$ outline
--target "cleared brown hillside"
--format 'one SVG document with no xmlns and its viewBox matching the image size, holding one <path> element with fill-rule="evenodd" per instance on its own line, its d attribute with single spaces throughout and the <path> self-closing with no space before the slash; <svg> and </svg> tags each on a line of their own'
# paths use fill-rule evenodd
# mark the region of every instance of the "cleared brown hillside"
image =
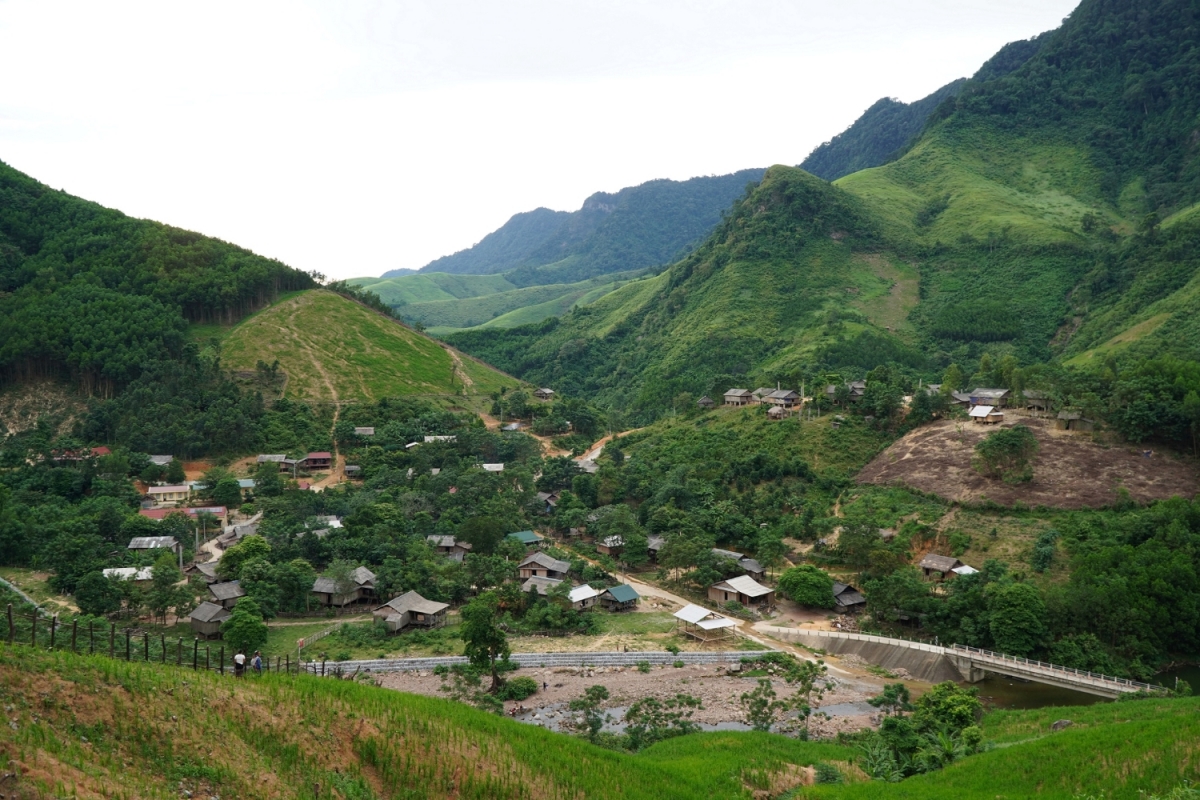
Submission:
<svg viewBox="0 0 1200 800">
<path fill-rule="evenodd" d="M 1067 509 L 1104 507 L 1120 500 L 1119 489 L 1124 488 L 1135 501 L 1148 502 L 1174 496 L 1193 497 L 1200 488 L 1200 475 L 1194 463 L 1157 451 L 1149 459 L 1132 446 L 1107 446 L 1095 443 L 1089 434 L 1058 431 L 1048 419 L 1016 418 L 1005 425 L 1022 423 L 1033 429 L 1040 446 L 1031 483 L 1011 485 L 981 476 L 970 466 L 975 445 L 995 427 L 945 420 L 918 428 L 889 447 L 862 470 L 857 479 L 860 484 L 901 485 L 957 502 L 978 503 L 987 500 L 1006 506 L 1021 504 Z"/>
</svg>

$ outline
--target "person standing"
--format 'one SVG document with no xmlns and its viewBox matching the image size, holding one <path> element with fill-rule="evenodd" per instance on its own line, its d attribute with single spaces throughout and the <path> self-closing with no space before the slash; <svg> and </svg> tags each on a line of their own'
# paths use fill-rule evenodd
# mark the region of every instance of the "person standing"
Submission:
<svg viewBox="0 0 1200 800">
<path fill-rule="evenodd" d="M 251 664 L 256 674 L 261 675 L 263 662 L 262 663 L 261 652 L 256 650 L 253 658 Z"/>
<path fill-rule="evenodd" d="M 244 676 L 244 672 L 246 660 L 246 655 L 240 651 L 234 656 L 234 674 L 235 678 L 241 678 Z"/>
</svg>

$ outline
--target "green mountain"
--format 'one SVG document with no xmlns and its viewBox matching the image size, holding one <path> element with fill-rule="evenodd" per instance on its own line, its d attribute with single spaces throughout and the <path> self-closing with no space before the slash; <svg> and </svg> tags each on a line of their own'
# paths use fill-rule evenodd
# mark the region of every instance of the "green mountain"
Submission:
<svg viewBox="0 0 1200 800">
<path fill-rule="evenodd" d="M 350 283 L 376 293 L 386 305 L 396 308 L 416 304 L 474 298 L 512 290 L 518 288 L 499 274 L 482 275 L 438 273 L 418 273 L 393 277 L 352 279 Z"/>
<path fill-rule="evenodd" d="M 967 79 L 957 79 L 914 103 L 904 103 L 892 98 L 882 98 L 869 108 L 845 131 L 819 146 L 800 164 L 801 168 L 819 177 L 831 181 L 860 170 L 882 165 L 902 154 L 903 150 L 920 134 L 930 117 L 941 103 L 955 97 L 966 83 Z M 983 65 L 971 80 L 984 81 L 1003 76 L 1017 69 L 1033 55 L 1044 40 L 1044 34 L 1032 39 L 1009 43 Z"/>
<path fill-rule="evenodd" d="M 888 362 L 932 380 L 952 362 L 970 370 L 986 352 L 1031 366 L 1109 343 L 1111 347 L 1149 338 L 1142 355 L 1159 353 L 1168 338 L 1177 354 L 1200 359 L 1200 338 L 1190 335 L 1199 296 L 1191 254 L 1200 226 L 1190 207 L 1200 196 L 1196 119 L 1200 110 L 1200 71 L 1190 3 L 1172 0 L 1134 6 L 1087 0 L 1056 30 L 1036 40 L 1036 52 L 1010 71 L 1024 51 L 1003 52 L 929 119 L 920 138 L 896 161 L 845 176 L 832 185 L 799 170 L 774 166 L 697 249 L 654 279 L 631 284 L 561 319 L 507 331 L 456 334 L 449 340 L 516 375 L 631 410 L 640 420 L 655 417 L 681 391 L 712 394 L 725 388 L 813 380 L 832 368 L 857 376 Z M 1117 342 L 1129 320 L 1142 326 Z"/>
<path fill-rule="evenodd" d="M 600 275 L 663 265 L 675 258 L 709 233 L 745 186 L 760 179 L 764 170 L 753 169 L 722 176 L 699 177 L 684 181 L 655 180 L 614 193 L 599 192 L 586 199 L 579 211 L 568 213 L 541 209 L 519 214 L 471 248 L 434 261 L 422 268 L 421 273 L 491 274 L 502 273 L 517 287 L 547 284 L 573 283 Z"/>
</svg>

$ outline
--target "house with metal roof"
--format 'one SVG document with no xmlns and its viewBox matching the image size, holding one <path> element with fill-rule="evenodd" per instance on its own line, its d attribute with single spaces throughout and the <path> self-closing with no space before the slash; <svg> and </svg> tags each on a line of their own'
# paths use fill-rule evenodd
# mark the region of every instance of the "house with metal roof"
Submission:
<svg viewBox="0 0 1200 800">
<path fill-rule="evenodd" d="M 697 406 L 702 410 L 709 410 L 715 407 L 715 402 L 709 397 L 706 395 L 700 398 L 697 402 Z"/>
<path fill-rule="evenodd" d="M 470 542 L 462 541 L 451 535 L 427 535 L 426 540 L 434 550 L 452 560 L 461 562 L 465 559 L 465 555 L 473 551 L 473 546 Z"/>
<path fill-rule="evenodd" d="M 719 582 L 709 587 L 708 596 L 710 600 L 720 603 L 737 602 L 744 606 L 762 609 L 773 607 L 775 603 L 775 591 L 760 584 L 752 578 L 746 575 L 742 575 Z"/>
<path fill-rule="evenodd" d="M 131 581 L 136 584 L 145 584 L 153 581 L 153 567 L 148 566 L 139 568 L 135 567 L 130 567 L 108 568 L 102 570 L 102 575 L 110 580 L 127 581 Z"/>
<path fill-rule="evenodd" d="M 221 637 L 220 625 L 232 616 L 231 612 L 221 605 L 208 601 L 204 601 L 189 615 L 189 622 L 196 635 L 205 639 Z"/>
<path fill-rule="evenodd" d="M 443 627 L 446 622 L 446 614 L 449 604 L 428 600 L 415 591 L 410 591 L 375 609 L 373 613 L 374 620 L 385 622 L 389 632 L 398 632 L 409 626 L 432 628 Z"/>
<path fill-rule="evenodd" d="M 547 401 L 552 399 L 555 393 L 554 390 L 545 387 L 541 387 L 533 392 L 534 397 L 542 401 Z"/>
<path fill-rule="evenodd" d="M 975 424 L 997 424 L 1003 422 L 1004 418 L 1004 413 L 999 411 L 994 407 L 989 405 L 974 405 L 967 414 Z"/>
<path fill-rule="evenodd" d="M 540 547 L 543 542 L 542 538 L 530 530 L 509 533 L 506 538 L 513 539 L 519 542 L 528 548 L 531 547 Z"/>
<path fill-rule="evenodd" d="M 957 567 L 962 566 L 962 562 L 957 558 L 932 553 L 925 556 L 918 565 L 926 579 L 938 581 L 944 580 Z"/>
<path fill-rule="evenodd" d="M 618 557 L 623 550 L 624 544 L 623 538 L 618 535 L 613 535 L 600 540 L 596 544 L 596 548 L 599 553 L 613 557 Z"/>
<path fill-rule="evenodd" d="M 970 397 L 970 403 L 972 406 L 983 405 L 988 405 L 997 408 L 1004 408 L 1010 395 L 1009 389 L 995 388 L 976 388 L 969 393 Z"/>
<path fill-rule="evenodd" d="M 351 573 L 350 578 L 353 584 L 344 594 L 339 593 L 337 582 L 331 577 L 317 577 L 311 591 L 317 598 L 319 605 L 343 607 L 348 604 L 375 600 L 375 574 L 364 566 L 359 566 Z"/>
<path fill-rule="evenodd" d="M 545 553 L 539 551 L 530 555 L 518 565 L 519 575 L 522 579 L 533 577 L 546 577 L 558 579 L 566 578 L 570 568 L 570 562 L 556 559 Z"/>
<path fill-rule="evenodd" d="M 834 582 L 833 586 L 834 610 L 840 614 L 849 614 L 858 613 L 866 608 L 866 599 L 855 587 L 839 582 Z"/>
<path fill-rule="evenodd" d="M 733 406 L 744 406 L 749 405 L 755 400 L 753 393 L 748 390 L 739 388 L 733 388 L 726 391 L 723 397 L 724 401 L 724 405 Z"/>
<path fill-rule="evenodd" d="M 574 588 L 569 592 L 569 597 L 573 607 L 577 610 L 586 610 L 596 606 L 603 592 L 585 584 Z"/>
<path fill-rule="evenodd" d="M 236 580 L 220 583 L 212 583 L 208 588 L 214 602 L 226 609 L 232 609 L 240 598 L 245 596 L 246 592 L 240 587 L 240 582 Z"/>
<path fill-rule="evenodd" d="M 563 579 L 554 578 L 543 576 L 530 576 L 521 586 L 522 592 L 536 591 L 540 595 L 545 596 L 554 588 L 564 583 Z"/>
<path fill-rule="evenodd" d="M 357 436 L 365 436 L 369 437 L 375 435 L 375 428 L 371 426 L 354 427 L 354 434 Z"/>
<path fill-rule="evenodd" d="M 677 621 L 677 630 L 704 643 L 729 639 L 736 635 L 737 622 L 696 604 L 689 604 L 673 614 Z"/>
<path fill-rule="evenodd" d="M 146 550 L 165 549 L 177 553 L 182 553 L 182 545 L 172 536 L 152 536 L 150 537 L 134 537 L 128 544 L 127 549 L 132 550 Z"/>
<path fill-rule="evenodd" d="M 633 611 L 641 598 L 638 594 L 629 584 L 621 584 L 609 588 L 603 591 L 600 596 L 600 602 L 603 607 L 611 611 Z"/>
</svg>

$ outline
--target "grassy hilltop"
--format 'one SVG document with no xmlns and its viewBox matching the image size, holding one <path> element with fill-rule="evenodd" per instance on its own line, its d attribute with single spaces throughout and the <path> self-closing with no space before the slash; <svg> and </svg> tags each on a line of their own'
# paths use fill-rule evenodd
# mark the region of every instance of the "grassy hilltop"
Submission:
<svg viewBox="0 0 1200 800">
<path fill-rule="evenodd" d="M 279 369 L 287 375 L 283 393 L 288 398 L 328 402 L 349 400 L 368 401 L 407 395 L 441 395 L 486 394 L 517 382 L 469 358 L 463 358 L 432 339 L 340 295 L 318 290 L 299 293 L 241 322 L 223 337 L 221 352 L 225 368 L 253 371 L 259 361 L 279 361 Z"/>
<path fill-rule="evenodd" d="M 0 693 L 9 723 L 0 729 L 0 771 L 19 775 L 15 797 L 47 796 L 148 798 L 177 797 L 182 792 L 245 798 L 488 798 L 571 797 L 672 799 L 777 797 L 796 787 L 793 797 L 894 798 L 1028 797 L 1073 798 L 1085 793 L 1129 797 L 1139 790 L 1162 792 L 1197 774 L 1197 756 L 1191 744 L 1200 733 L 1197 699 L 1141 701 L 1070 709 L 1074 727 L 1057 734 L 1048 730 L 1063 709 L 996 713 L 984 718 L 985 737 L 997 748 L 965 759 L 941 771 L 896 784 L 858 782 L 840 786 L 801 787 L 808 767 L 820 761 L 837 766 L 853 782 L 859 752 L 853 747 L 754 733 L 699 734 L 668 740 L 635 755 L 603 750 L 574 738 L 478 711 L 456 703 L 323 678 L 269 676 L 241 681 L 155 665 L 143 665 L 0 645 Z"/>
</svg>

